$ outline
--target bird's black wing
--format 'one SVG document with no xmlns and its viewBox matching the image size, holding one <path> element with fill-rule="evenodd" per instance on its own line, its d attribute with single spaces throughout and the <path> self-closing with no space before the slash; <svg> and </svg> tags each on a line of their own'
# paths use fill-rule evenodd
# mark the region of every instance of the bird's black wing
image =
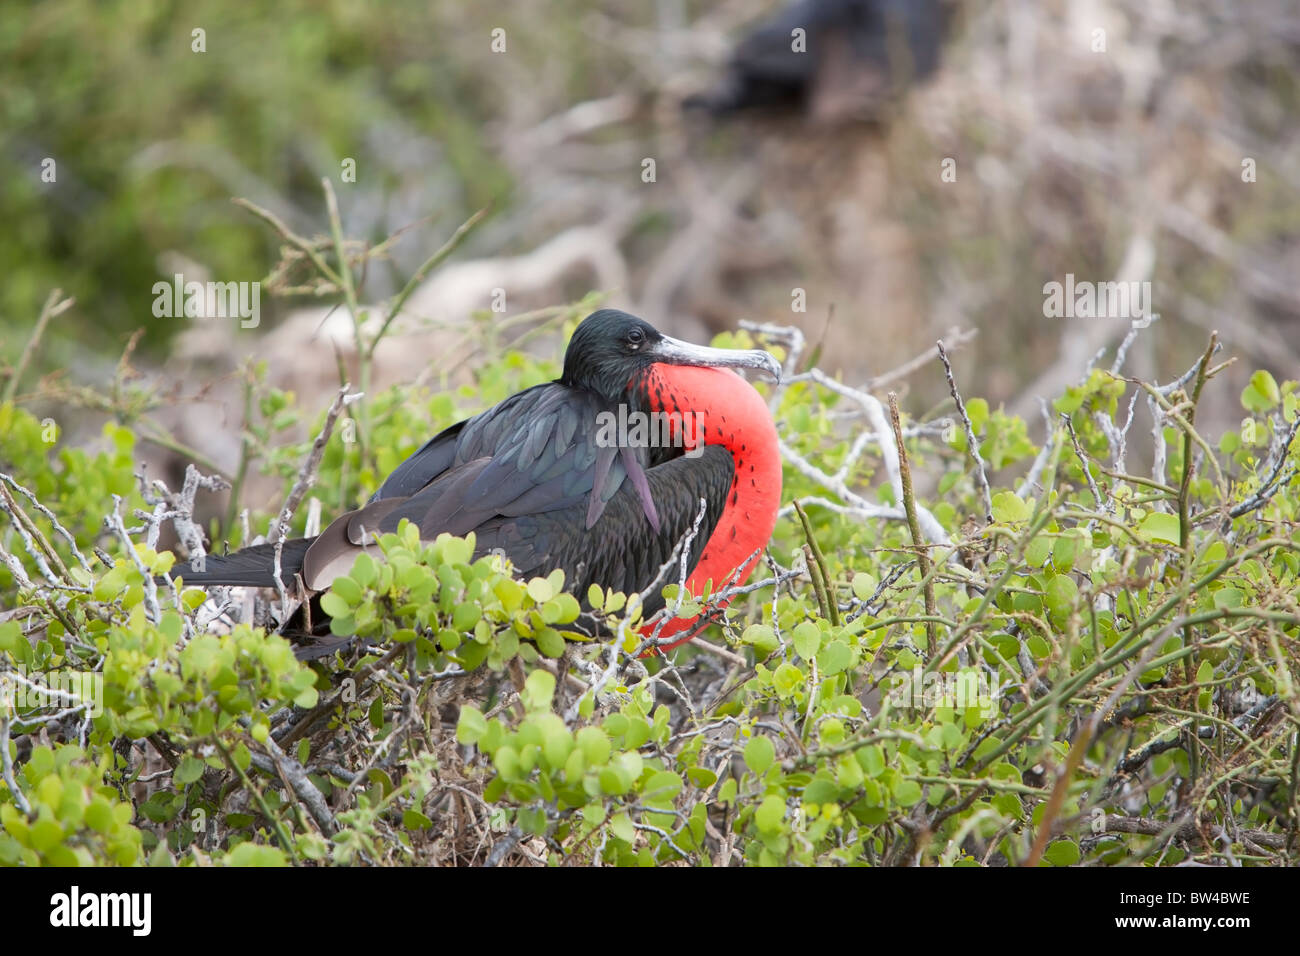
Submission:
<svg viewBox="0 0 1300 956">
<path fill-rule="evenodd" d="M 593 527 L 625 484 L 641 510 L 639 521 L 650 533 L 659 519 L 646 477 L 647 449 L 620 448 L 602 441 L 598 416 L 615 410 L 592 393 L 553 383 L 529 389 L 435 437 L 392 473 L 366 507 L 337 519 L 306 552 L 303 577 L 311 588 L 322 588 L 350 567 L 357 548 L 367 545 L 372 533 L 393 531 L 404 517 L 415 524 L 426 541 L 443 532 L 462 536 L 495 519 L 580 509 L 571 519 L 580 531 Z"/>
<path fill-rule="evenodd" d="M 630 594 L 654 585 L 644 604 L 647 616 L 662 607 L 661 587 L 678 581 L 681 567 L 675 562 L 656 584 L 656 576 L 694 527 L 704 500 L 704 514 L 692 540 L 686 564 L 688 574 L 697 565 L 722 513 L 736 468 L 731 453 L 720 445 L 706 445 L 699 457 L 677 457 L 647 471 L 648 483 L 660 516 L 660 526 L 656 531 L 647 525 L 637 491 L 626 481 L 612 498 L 598 521 L 589 529 L 584 526 L 584 504 L 510 517 L 498 516 L 475 528 L 479 554 L 501 549 L 523 576 L 542 575 L 557 567 L 565 571 L 565 589 L 583 601 L 591 584 Z"/>
<path fill-rule="evenodd" d="M 476 535 L 475 559 L 497 550 L 510 558 L 517 574 L 525 577 L 546 575 L 558 567 L 565 572 L 565 590 L 577 597 L 585 611 L 571 627 L 596 636 L 600 628 L 586 599 L 591 583 L 628 594 L 646 592 L 643 607 L 646 618 L 664 606 L 662 588 L 681 579 L 681 546 L 694 531 L 686 557 L 687 575 L 699 564 L 716 527 L 735 473 L 734 459 L 724 447 L 711 445 L 696 458 L 680 457 L 649 469 L 647 479 L 662 516 L 658 531 L 648 528 L 638 494 L 629 482 L 622 485 L 592 529 L 585 528 L 586 505 L 580 502 L 564 508 L 512 517 L 497 516 L 472 529 Z M 306 632 L 303 612 L 297 611 L 284 630 L 298 646 L 297 653 L 301 659 L 327 655 L 349 644 L 352 639 L 333 636 L 319 603 L 312 604 L 313 631 Z"/>
<path fill-rule="evenodd" d="M 562 477 L 565 493 L 589 492 L 593 485 L 587 472 L 598 460 L 596 421 L 600 411 L 613 411 L 592 394 L 549 382 L 520 392 L 479 415 L 452 426 L 437 435 L 395 469 L 370 499 L 371 503 L 393 498 L 410 498 L 424 492 L 447 473 L 482 458 L 492 460 L 475 486 L 462 491 L 481 507 L 506 506 L 515 499 L 515 507 L 530 507 L 530 500 L 516 500 L 530 489 L 538 490 L 532 501 L 555 504 L 553 478 Z M 606 501 L 621 483 L 623 470 L 616 466 L 609 471 L 601 492 Z"/>
<path fill-rule="evenodd" d="M 454 464 L 461 432 L 473 419 L 460 421 L 450 426 L 430 439 L 392 471 L 367 502 L 369 504 L 384 498 L 409 497 Z"/>
<path fill-rule="evenodd" d="M 698 457 L 681 455 L 649 468 L 649 449 L 609 446 L 600 435 L 597 415 L 615 411 L 591 393 L 552 384 L 530 389 L 437 435 L 392 473 L 366 507 L 341 516 L 314 540 L 287 542 L 282 555 L 282 576 L 287 585 L 298 571 L 309 588 L 320 591 L 349 570 L 357 554 L 370 544 L 373 534 L 394 531 L 404 518 L 414 523 L 426 541 L 444 532 L 459 535 L 476 532 L 478 557 L 499 549 L 523 575 L 545 574 L 557 567 L 566 571 L 566 588 L 582 599 L 591 583 L 631 593 L 646 588 L 696 521 L 701 497 L 708 503 L 687 562 L 688 571 L 695 567 L 722 511 L 734 472 L 733 456 L 721 446 L 706 446 Z M 224 558 L 210 558 L 208 569 L 183 568 L 190 583 L 273 586 L 271 545 L 248 549 Z M 657 584 L 645 607 L 650 613 L 663 603 L 658 590 L 679 577 L 676 568 Z"/>
</svg>

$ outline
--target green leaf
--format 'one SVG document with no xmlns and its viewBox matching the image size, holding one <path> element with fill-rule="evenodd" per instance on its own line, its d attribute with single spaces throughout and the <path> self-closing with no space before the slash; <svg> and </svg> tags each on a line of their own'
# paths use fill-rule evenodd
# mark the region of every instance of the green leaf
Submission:
<svg viewBox="0 0 1300 956">
<path fill-rule="evenodd" d="M 683 785 L 680 777 L 676 774 L 669 771 L 660 771 L 652 776 L 645 782 L 642 792 L 645 799 L 653 806 L 664 806 L 671 807 L 673 799 L 682 791 Z"/>
<path fill-rule="evenodd" d="M 521 772 L 521 766 L 518 751 L 511 745 L 501 745 L 493 755 L 493 763 L 501 777 L 508 782 L 517 778 Z"/>
<path fill-rule="evenodd" d="M 820 647 L 821 635 L 820 629 L 813 622 L 803 621 L 794 630 L 792 640 L 796 651 L 804 660 L 811 660 L 815 656 Z"/>
<path fill-rule="evenodd" d="M 363 551 L 356 556 L 350 575 L 356 584 L 363 588 L 369 586 L 375 582 L 378 576 L 378 568 L 373 558 L 367 553 Z"/>
<path fill-rule="evenodd" d="M 84 818 L 87 825 L 96 832 L 106 834 L 113 828 L 114 824 L 111 805 L 102 797 L 96 796 L 86 808 Z"/>
<path fill-rule="evenodd" d="M 706 789 L 712 786 L 717 780 L 717 775 L 713 771 L 706 768 L 698 767 L 689 767 L 686 772 L 688 778 L 694 786 L 700 789 Z"/>
<path fill-rule="evenodd" d="M 1221 609 L 1229 609 L 1238 608 L 1244 605 L 1246 596 L 1244 590 L 1234 587 L 1224 587 L 1214 592 L 1213 598 L 1215 607 Z"/>
<path fill-rule="evenodd" d="M 314 686 L 307 686 L 293 698 L 295 706 L 306 709 L 314 708 L 318 702 L 319 693 Z"/>
<path fill-rule="evenodd" d="M 331 586 L 330 593 L 342 599 L 345 603 L 345 607 L 358 605 L 362 598 L 362 588 L 352 577 L 342 576 L 335 580 Z M 322 598 L 322 606 L 324 606 L 324 598 Z"/>
<path fill-rule="evenodd" d="M 836 780 L 839 785 L 846 789 L 855 790 L 863 784 L 864 778 L 864 772 L 853 754 L 846 753 L 841 755 L 835 760 Z"/>
<path fill-rule="evenodd" d="M 753 645 L 758 659 L 766 657 L 775 651 L 780 644 L 772 627 L 764 624 L 755 624 L 747 626 L 741 636 L 741 642 Z"/>
<path fill-rule="evenodd" d="M 1042 568 L 1052 548 L 1052 540 L 1047 534 L 1039 534 L 1032 539 L 1025 551 L 1025 560 L 1030 567 L 1037 568 Z"/>
<path fill-rule="evenodd" d="M 282 867 L 288 865 L 284 853 L 278 847 L 264 846 L 246 842 L 240 844 L 225 857 L 225 865 L 236 867 Z"/>
<path fill-rule="evenodd" d="M 474 536 L 472 532 L 467 538 L 463 539 L 447 535 L 439 535 L 437 541 L 441 544 L 443 561 L 447 564 L 468 564 L 473 555 L 474 545 Z"/>
<path fill-rule="evenodd" d="M 845 737 L 845 727 L 843 721 L 833 718 L 829 718 L 822 721 L 818 726 L 818 737 L 823 745 L 833 745 L 842 742 Z"/>
<path fill-rule="evenodd" d="M 778 833 L 782 829 L 786 807 L 783 798 L 773 795 L 768 795 L 762 802 L 755 813 L 755 822 L 761 833 L 768 834 Z"/>
<path fill-rule="evenodd" d="M 628 724 L 624 734 L 624 747 L 630 749 L 638 748 L 649 740 L 651 735 L 651 729 L 649 723 L 642 718 L 632 715 L 628 720 Z"/>
<path fill-rule="evenodd" d="M 588 726 L 578 730 L 575 736 L 576 743 L 581 749 L 588 764 L 592 766 L 599 766 L 604 764 L 608 761 L 611 751 L 611 743 L 605 732 L 601 728 Z"/>
<path fill-rule="evenodd" d="M 867 776 L 874 779 L 880 776 L 885 768 L 885 758 L 883 750 L 879 745 L 872 744 L 859 749 L 855 755 Z"/>
<path fill-rule="evenodd" d="M 520 608 L 525 590 L 518 583 L 511 579 L 503 578 L 493 586 L 493 592 L 507 611 L 512 613 Z"/>
<path fill-rule="evenodd" d="M 824 775 L 817 775 L 804 790 L 803 799 L 805 803 L 813 803 L 820 804 L 834 801 L 838 796 L 840 789 L 834 779 Z"/>
<path fill-rule="evenodd" d="M 559 616 L 556 623 L 567 624 L 577 619 L 581 612 L 581 605 L 575 597 L 567 592 L 561 592 L 552 600 L 560 606 Z"/>
<path fill-rule="evenodd" d="M 922 788 L 916 781 L 900 778 L 895 781 L 892 791 L 895 800 L 900 806 L 907 807 L 913 806 L 922 799 Z"/>
<path fill-rule="evenodd" d="M 544 578 L 537 577 L 530 580 L 527 585 L 527 592 L 532 599 L 537 604 L 542 604 L 551 599 L 555 593 L 549 581 Z"/>
<path fill-rule="evenodd" d="M 1280 392 L 1276 381 L 1270 373 L 1264 370 L 1259 370 L 1254 373 L 1242 394 L 1241 401 L 1243 406 L 1248 410 L 1255 413 L 1266 412 L 1275 407 L 1281 400 Z"/>
<path fill-rule="evenodd" d="M 563 655 L 565 648 L 565 641 L 562 635 L 552 627 L 544 627 L 535 635 L 534 639 L 538 649 L 545 656 L 554 659 Z"/>
<path fill-rule="evenodd" d="M 462 705 L 456 732 L 458 742 L 465 745 L 476 744 L 488 730 L 488 725 L 484 714 L 475 707 L 468 705 Z"/>
<path fill-rule="evenodd" d="M 633 822 L 627 813 L 620 813 L 610 819 L 609 826 L 611 833 L 620 840 L 629 843 L 634 842 L 636 831 Z"/>
<path fill-rule="evenodd" d="M 851 663 L 853 654 L 852 650 L 844 641 L 834 640 L 827 644 L 817 656 L 818 663 L 824 675 L 833 675 L 844 671 Z"/>
<path fill-rule="evenodd" d="M 433 824 L 431 819 L 415 809 L 408 808 L 403 813 L 403 826 L 408 829 L 417 830 L 423 830 L 431 828 Z"/>
<path fill-rule="evenodd" d="M 1073 579 L 1067 574 L 1058 574 L 1048 581 L 1045 590 L 1045 602 L 1055 624 L 1065 620 L 1073 609 L 1078 593 L 1078 588 Z"/>
<path fill-rule="evenodd" d="M 992 497 L 992 510 L 995 521 L 1002 523 L 1014 523 L 1026 521 L 1032 513 L 1027 503 L 1012 491 L 1000 491 Z"/>
<path fill-rule="evenodd" d="M 746 765 L 757 775 L 761 775 L 771 766 L 775 759 L 775 748 L 770 738 L 763 736 L 754 736 L 745 746 L 743 755 Z"/>
<path fill-rule="evenodd" d="M 1166 542 L 1176 545 L 1180 544 L 1180 524 L 1178 516 L 1162 512 L 1151 512 L 1143 517 L 1137 528 L 1139 534 L 1149 540 Z"/>
<path fill-rule="evenodd" d="M 57 822 L 50 820 L 40 820 L 31 825 L 28 837 L 31 846 L 39 852 L 47 852 L 63 841 L 63 829 Z"/>
<path fill-rule="evenodd" d="M 531 672 L 526 679 L 521 697 L 527 710 L 532 711 L 545 710 L 549 708 L 556 686 L 556 677 L 548 671 L 542 669 L 538 669 Z"/>
<path fill-rule="evenodd" d="M 173 782 L 182 786 L 195 782 L 202 777 L 205 767 L 204 762 L 193 756 L 185 755 L 173 773 Z"/>
<path fill-rule="evenodd" d="M 878 580 L 874 575 L 864 572 L 859 572 L 854 575 L 852 582 L 852 589 L 854 594 L 859 600 L 866 601 L 871 599 L 878 585 Z"/>
<path fill-rule="evenodd" d="M 599 775 L 599 783 L 601 788 L 605 793 L 616 796 L 621 796 L 629 791 L 633 782 L 628 774 L 620 768 L 612 765 L 602 770 Z"/>
<path fill-rule="evenodd" d="M 785 662 L 778 667 L 773 676 L 773 685 L 780 696 L 790 696 L 805 680 L 805 675 L 800 669 L 789 662 Z"/>
<path fill-rule="evenodd" d="M 1068 839 L 1061 839 L 1050 844 L 1044 853 L 1044 859 L 1056 866 L 1070 866 L 1078 862 L 1080 858 L 1080 852 L 1078 846 L 1072 841 Z"/>
<path fill-rule="evenodd" d="M 463 602 L 456 606 L 453 613 L 452 626 L 457 632 L 466 632 L 473 629 L 481 618 L 482 612 L 478 604 L 473 602 Z"/>
<path fill-rule="evenodd" d="M 19 623 L 15 621 L 8 621 L 0 625 L 0 652 L 14 653 L 17 649 L 19 642 L 26 643 L 22 633 L 22 629 Z"/>
<path fill-rule="evenodd" d="M 1059 536 L 1054 540 L 1052 548 L 1052 564 L 1056 571 L 1063 574 L 1068 572 L 1075 566 L 1082 543 L 1082 535 L 1071 532 Z"/>
</svg>

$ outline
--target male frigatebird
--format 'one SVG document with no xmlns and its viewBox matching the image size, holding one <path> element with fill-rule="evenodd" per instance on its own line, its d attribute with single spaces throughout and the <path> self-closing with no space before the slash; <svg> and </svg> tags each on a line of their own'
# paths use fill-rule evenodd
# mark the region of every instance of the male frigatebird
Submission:
<svg viewBox="0 0 1300 956">
<path fill-rule="evenodd" d="M 404 517 L 416 525 L 424 541 L 441 534 L 476 535 L 476 556 L 503 552 L 523 578 L 564 570 L 566 589 L 583 601 L 592 583 L 629 594 L 653 587 L 644 604 L 646 617 L 663 607 L 662 585 L 678 581 L 678 567 L 662 578 L 659 572 L 695 528 L 688 559 L 687 588 L 699 594 L 707 581 L 743 583 L 773 532 L 781 491 L 781 465 L 776 430 L 760 394 L 732 369 L 760 369 L 779 379 L 780 365 L 767 351 L 706 348 L 667 337 L 642 319 L 607 308 L 589 315 L 575 330 L 567 349 L 561 378 L 514 394 L 489 410 L 444 429 L 396 468 L 363 508 L 343 514 L 316 537 L 286 541 L 281 552 L 281 581 L 290 588 L 298 575 L 310 592 L 325 590 L 379 534 L 395 531 Z M 187 584 L 274 587 L 274 545 L 263 544 L 173 569 Z M 660 638 L 683 633 L 692 622 L 678 619 L 661 628 Z"/>
</svg>

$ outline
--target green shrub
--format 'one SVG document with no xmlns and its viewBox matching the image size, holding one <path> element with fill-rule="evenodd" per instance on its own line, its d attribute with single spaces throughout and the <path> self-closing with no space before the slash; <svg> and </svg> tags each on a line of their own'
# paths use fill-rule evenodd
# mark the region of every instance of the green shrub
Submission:
<svg viewBox="0 0 1300 956">
<path fill-rule="evenodd" d="M 771 394 L 785 459 L 783 509 L 761 573 L 723 612 L 715 595 L 664 590 L 673 613 L 717 617 L 700 638 L 665 657 L 642 633 L 641 595 L 566 592 L 562 573 L 520 581 L 497 555 L 473 559 L 473 540 L 420 541 L 410 524 L 382 538 L 383 562 L 364 554 L 320 601 L 343 644 L 306 664 L 266 626 L 282 615 L 277 594 L 242 601 L 153 583 L 175 563 L 159 546 L 161 526 L 191 513 L 193 498 L 142 487 L 134 473 L 135 425 L 154 397 L 116 382 L 99 407 L 114 413 L 96 450 L 65 446 L 57 428 L 10 403 L 0 404 L 0 586 L 11 609 L 0 613 L 0 860 L 7 863 L 316 864 L 496 863 L 1069 865 L 1227 860 L 1255 864 L 1296 863 L 1297 672 L 1300 464 L 1300 386 L 1257 372 L 1241 397 L 1243 424 L 1212 442 L 1196 428 L 1196 405 L 1219 371 L 1213 346 L 1187 374 L 1163 388 L 1095 369 L 1059 399 L 1041 447 L 1023 421 L 973 398 L 956 417 L 890 425 L 880 400 L 805 368 Z M 323 448 L 283 440 L 286 427 L 311 411 L 252 375 L 245 460 L 298 490 L 304 460 L 325 516 L 359 503 L 434 430 L 557 372 L 556 364 L 497 349 L 491 322 L 475 321 L 486 355 L 474 388 L 446 394 L 396 388 L 351 406 L 350 430 L 333 429 L 338 409 L 322 418 Z M 717 345 L 749 345 L 757 335 L 798 369 L 803 339 L 793 330 L 765 329 L 720 336 Z M 584 599 L 609 636 L 585 639 L 575 625 Z M 212 538 L 244 544 L 234 506 Z M 266 533 L 272 515 L 251 515 L 249 534 Z M 569 323 L 587 310 L 587 301 L 551 316 Z M 289 527 L 302 534 L 308 509 L 298 508 Z"/>
<path fill-rule="evenodd" d="M 496 556 L 470 561 L 473 542 L 444 536 L 423 545 L 409 524 L 381 540 L 386 562 L 363 556 L 322 600 L 336 630 L 373 643 L 308 665 L 264 628 L 213 619 L 200 591 L 150 587 L 173 557 L 96 525 L 116 494 L 146 509 L 130 479 L 132 434 L 106 427 L 107 451 L 94 454 L 42 443 L 40 424 L 20 408 L 2 407 L 7 508 L 5 584 L 16 608 L 0 626 L 0 662 L 30 686 L 69 670 L 103 675 L 101 713 L 61 703 L 9 707 L 5 732 L 17 793 L 0 789 L 0 860 L 9 863 L 407 863 L 503 859 L 621 863 L 837 863 L 1172 862 L 1229 854 L 1244 862 L 1292 862 L 1297 611 L 1296 448 L 1279 457 L 1296 421 L 1297 386 L 1258 375 L 1243 397 L 1246 424 L 1209 447 L 1175 420 L 1163 431 L 1169 480 L 1123 474 L 1104 464 L 1127 411 L 1124 382 L 1097 372 L 1058 403 L 1074 428 L 1055 427 L 1045 452 L 1029 443 L 1023 424 L 971 401 L 971 423 L 990 469 L 993 524 L 985 526 L 963 428 L 908 441 L 911 470 L 939 475 L 933 514 L 954 536 L 922 582 L 907 522 L 861 519 L 811 502 L 835 498 L 800 466 L 787 468 L 787 496 L 807 500 L 808 528 L 783 517 L 770 550 L 779 567 L 800 561 L 810 533 L 826 570 L 821 596 L 806 572 L 741 597 L 699 647 L 641 660 L 637 600 L 596 590 L 588 597 L 616 636 L 586 640 L 570 628 L 580 610 L 560 575 L 519 582 Z M 777 416 L 793 457 L 831 472 L 847 463 L 846 486 L 870 488 L 880 469 L 835 422 L 844 397 L 806 380 L 783 389 Z M 400 457 L 431 428 L 461 413 L 445 396 L 398 403 L 396 393 L 374 401 L 378 444 Z M 335 435 L 323 459 L 322 487 L 362 496 L 374 482 Z M 535 375 L 508 355 L 483 374 L 504 395 Z M 1019 491 L 998 480 L 1043 452 L 1037 480 Z M 15 486 L 31 488 L 68 531 L 81 554 Z M 1191 399 L 1175 390 L 1165 400 L 1190 429 Z M 1187 449 L 1201 461 L 1181 492 Z M 684 617 L 710 600 L 697 595 L 682 603 Z M 1266 501 L 1230 516 L 1264 486 Z M 1206 844 L 1204 831 L 1236 835 Z"/>
</svg>

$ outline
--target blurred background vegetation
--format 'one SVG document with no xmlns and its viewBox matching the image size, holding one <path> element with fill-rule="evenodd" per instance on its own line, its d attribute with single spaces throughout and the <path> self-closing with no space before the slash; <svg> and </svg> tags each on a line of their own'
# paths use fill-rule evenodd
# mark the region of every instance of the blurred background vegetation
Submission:
<svg viewBox="0 0 1300 956">
<path fill-rule="evenodd" d="M 717 83 L 735 43 L 780 6 L 769 0 L 511 3 L 102 3 L 50 0 L 0 9 L 0 262 L 0 333 L 9 363 L 21 353 L 42 304 L 55 286 L 78 301 L 46 331 L 31 369 L 90 381 L 108 374 L 134 330 L 146 329 L 135 360 L 164 374 L 185 372 L 175 356 L 262 354 L 273 379 L 297 357 L 264 344 L 303 299 L 264 304 L 259 330 L 231 328 L 181 347 L 186 321 L 152 316 L 153 283 L 177 273 L 223 281 L 264 280 L 278 260 L 277 237 L 229 199 L 247 197 L 308 237 L 330 231 L 319 180 L 333 179 L 347 236 L 373 245 L 409 226 L 383 258 L 367 263 L 363 302 L 392 296 L 467 215 L 490 206 L 490 217 L 457 252 L 457 261 L 486 264 L 436 320 L 463 323 L 504 287 L 510 316 L 598 291 L 676 333 L 707 338 L 744 318 L 802 325 L 825 367 L 865 381 L 924 351 L 952 329 L 979 330 L 963 369 L 964 387 L 1036 418 L 1039 396 L 1054 396 L 1098 349 L 1119 343 L 1125 322 L 1044 319 L 1042 286 L 1073 272 L 1080 280 L 1152 279 L 1160 321 L 1135 346 L 1133 372 L 1159 377 L 1187 367 L 1216 327 L 1230 350 L 1258 365 L 1286 374 L 1300 362 L 1300 297 L 1291 278 L 1300 268 L 1300 69 L 1300 20 L 1293 2 L 1091 0 L 933 4 L 942 47 L 938 70 L 868 123 L 786 109 L 717 117 L 681 110 L 682 100 Z M 913 384 L 932 402 L 946 394 L 940 375 Z M 297 343 L 320 327 L 319 317 L 285 338 Z M 804 289 L 807 312 L 791 312 L 793 289 Z M 356 160 L 356 182 L 339 178 L 346 158 Z M 56 161 L 57 181 L 41 181 L 45 159 Z M 658 164 L 653 184 L 641 178 L 646 157 Z M 956 182 L 940 178 L 944 159 L 955 161 Z M 435 363 L 436 338 L 414 346 Z"/>
</svg>

